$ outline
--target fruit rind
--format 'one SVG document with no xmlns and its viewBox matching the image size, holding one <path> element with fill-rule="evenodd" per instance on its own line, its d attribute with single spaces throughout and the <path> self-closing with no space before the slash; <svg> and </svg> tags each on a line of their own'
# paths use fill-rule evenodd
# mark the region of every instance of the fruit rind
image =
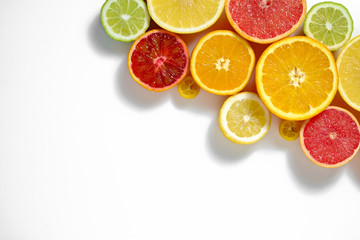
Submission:
<svg viewBox="0 0 360 240">
<path fill-rule="evenodd" d="M 219 95 L 232 95 L 237 93 L 243 89 L 246 86 L 250 79 L 255 66 L 255 54 L 252 48 L 248 42 L 237 34 L 232 31 L 228 30 L 217 30 L 208 33 L 199 40 L 194 49 L 190 61 L 190 70 L 193 77 L 196 82 L 200 87 L 208 92 Z M 250 63 L 249 70 L 248 74 L 241 85 L 234 89 L 226 90 L 219 90 L 210 88 L 202 82 L 202 81 L 198 76 L 195 65 L 196 65 L 196 58 L 198 53 L 205 42 L 216 35 L 227 35 L 235 38 L 244 44 L 247 48 L 249 52 L 250 58 Z"/>
<path fill-rule="evenodd" d="M 217 11 L 213 18 L 205 23 L 197 27 L 189 28 L 178 28 L 174 27 L 159 19 L 156 15 L 153 5 L 152 0 L 148 0 L 147 2 L 148 10 L 149 13 L 154 22 L 166 30 L 176 33 L 183 34 L 187 34 L 196 33 L 204 30 L 208 28 L 214 24 L 220 17 L 223 11 L 225 3 L 225 0 L 219 0 L 219 6 L 220 6 Z"/>
<path fill-rule="evenodd" d="M 147 89 L 156 92 L 162 92 L 167 90 L 175 86 L 181 81 L 184 79 L 188 72 L 189 68 L 189 54 L 187 46 L 183 40 L 178 36 L 174 33 L 161 29 L 154 29 L 145 33 L 135 40 L 128 54 L 128 66 L 129 72 L 132 77 L 138 84 Z M 187 64 L 182 75 L 175 82 L 168 86 L 163 88 L 156 88 L 152 87 L 147 84 L 146 84 L 137 77 L 135 75 L 132 70 L 132 63 L 131 58 L 132 54 L 135 49 L 137 44 L 144 38 L 145 38 L 149 35 L 154 33 L 158 33 L 159 32 L 167 34 L 174 36 L 174 37 L 180 42 L 184 49 L 187 59 Z"/>
<path fill-rule="evenodd" d="M 359 150 L 360 148 L 360 143 L 358 146 L 355 150 L 352 156 L 349 157 L 345 160 L 336 164 L 326 164 L 319 162 L 311 156 L 310 152 L 307 149 L 303 140 L 304 130 L 307 124 L 311 119 L 307 119 L 303 124 L 300 130 L 300 141 L 301 147 L 306 156 L 310 161 L 319 166 L 325 168 L 335 168 L 343 166 L 352 160 Z M 347 110 L 343 108 L 335 106 L 330 106 L 325 109 L 327 110 L 334 109 L 345 112 L 346 113 L 354 120 L 360 132 L 360 127 L 359 123 L 353 114 L 351 113 Z"/>
<path fill-rule="evenodd" d="M 302 0 L 303 10 L 303 12 L 298 22 L 291 29 L 284 33 L 273 38 L 265 39 L 249 36 L 247 33 L 240 29 L 233 19 L 230 12 L 229 7 L 230 1 L 232 0 L 226 0 L 225 8 L 225 12 L 228 20 L 230 24 L 238 34 L 249 41 L 261 44 L 268 44 L 272 43 L 289 36 L 296 31 L 303 22 L 305 18 L 306 12 L 307 7 L 306 0 Z"/>
<path fill-rule="evenodd" d="M 263 52 L 258 61 L 256 68 L 256 74 L 255 78 L 257 90 L 260 97 L 263 102 L 271 112 L 277 116 L 282 119 L 295 121 L 299 121 L 306 120 L 314 116 L 322 111 L 330 105 L 336 94 L 338 86 L 338 74 L 335 60 L 333 55 L 327 47 L 321 43 L 309 37 L 303 36 L 295 36 L 293 37 L 288 37 L 284 39 L 278 41 L 272 44 Z M 330 61 L 330 68 L 335 75 L 335 79 L 332 90 L 329 94 L 329 98 L 316 108 L 314 108 L 305 114 L 296 114 L 288 112 L 285 112 L 275 107 L 272 103 L 269 96 L 265 92 L 261 81 L 262 77 L 262 69 L 267 56 L 271 53 L 276 49 L 284 44 L 294 43 L 292 42 L 302 41 L 308 43 L 321 49 L 326 55 Z"/>
<path fill-rule="evenodd" d="M 352 35 L 353 29 L 353 20 L 347 8 L 343 5 L 342 4 L 328 1 L 326 2 L 322 2 L 318 3 L 311 7 L 311 8 L 306 15 L 303 26 L 303 31 L 305 34 L 307 36 L 315 39 L 314 35 L 310 32 L 309 26 L 311 22 L 311 18 L 317 11 L 319 9 L 327 6 L 335 8 L 338 10 L 342 11 L 344 13 L 344 17 L 348 20 L 350 24 L 349 25 L 350 30 L 347 34 L 343 42 L 337 44 L 332 46 L 326 46 L 328 47 L 330 51 L 334 51 L 338 50 L 348 42 Z"/>
<path fill-rule="evenodd" d="M 146 3 L 142 0 L 131 0 L 137 2 L 140 7 L 144 9 L 145 17 L 145 23 L 142 29 L 139 30 L 137 34 L 131 35 L 128 37 L 123 36 L 119 34 L 113 33 L 110 26 L 106 23 L 106 11 L 110 6 L 111 3 L 116 2 L 116 0 L 106 0 L 102 6 L 100 13 L 100 17 L 102 25 L 106 33 L 113 39 L 117 41 L 128 42 L 130 42 L 136 40 L 140 35 L 144 34 L 149 27 L 150 25 L 150 16 L 148 13 Z"/>
<path fill-rule="evenodd" d="M 353 102 L 348 98 L 346 93 L 342 86 L 341 82 L 341 78 L 340 71 L 341 63 L 343 56 L 346 52 L 355 42 L 360 41 L 360 35 L 359 35 L 350 40 L 344 47 L 340 52 L 338 56 L 336 61 L 338 70 L 339 72 L 339 83 L 338 90 L 342 98 L 347 104 L 353 108 L 358 111 L 360 111 L 360 105 L 358 105 Z"/>
<path fill-rule="evenodd" d="M 237 144 L 251 144 L 256 142 L 263 138 L 269 130 L 271 123 L 271 115 L 256 93 L 248 92 L 241 92 L 226 99 L 221 108 L 219 114 L 219 120 L 218 118 L 220 128 L 225 137 L 231 141 Z M 263 109 L 265 113 L 266 121 L 265 125 L 257 135 L 248 138 L 244 137 L 240 137 L 235 134 L 228 128 L 227 123 L 226 116 L 227 118 L 227 113 L 234 102 L 238 100 L 242 100 L 243 99 L 248 99 L 253 100 L 259 103 L 259 104 Z"/>
</svg>

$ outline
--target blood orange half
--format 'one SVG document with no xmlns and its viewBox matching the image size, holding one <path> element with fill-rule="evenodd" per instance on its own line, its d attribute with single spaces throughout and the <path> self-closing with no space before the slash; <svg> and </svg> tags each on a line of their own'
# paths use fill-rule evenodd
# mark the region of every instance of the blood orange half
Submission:
<svg viewBox="0 0 360 240">
<path fill-rule="evenodd" d="M 182 80 L 187 74 L 189 67 L 189 55 L 187 47 L 183 40 L 175 34 L 162 30 L 156 29 L 148 32 L 139 37 L 134 43 L 131 48 L 128 55 L 128 65 L 129 71 L 134 80 L 147 89 L 154 91 L 164 91 L 174 86 Z"/>
<path fill-rule="evenodd" d="M 354 116 L 348 111 L 339 107 L 332 106 L 327 108 L 322 112 L 314 117 L 304 122 L 300 132 L 300 139 L 302 148 L 307 157 L 314 163 L 322 167 L 333 168 L 342 166 L 350 161 L 355 156 L 359 149 L 360 145 L 360 127 L 358 122 Z"/>
<path fill-rule="evenodd" d="M 226 14 L 229 21 L 233 28 L 243 37 L 251 41 L 264 44 L 274 42 L 292 34 L 301 24 L 305 18 L 306 10 L 306 0 L 227 0 L 225 7 Z"/>
</svg>

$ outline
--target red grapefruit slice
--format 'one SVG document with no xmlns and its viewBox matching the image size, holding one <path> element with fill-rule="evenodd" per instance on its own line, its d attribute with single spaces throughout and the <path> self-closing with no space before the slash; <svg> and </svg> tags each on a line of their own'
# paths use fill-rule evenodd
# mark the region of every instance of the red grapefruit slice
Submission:
<svg viewBox="0 0 360 240">
<path fill-rule="evenodd" d="M 155 29 L 148 32 L 139 37 L 134 43 L 131 48 L 128 55 L 128 64 L 129 72 L 136 82 L 145 88 L 154 91 L 164 91 L 174 86 L 182 80 L 187 74 L 189 66 L 189 55 L 187 47 L 183 40 L 175 34 L 164 30 Z"/>
<path fill-rule="evenodd" d="M 306 0 L 227 0 L 225 7 L 226 14 L 229 21 L 232 26 L 241 36 L 250 41 L 264 44 L 274 42 L 292 34 L 301 24 L 305 18 L 306 10 Z"/>
<path fill-rule="evenodd" d="M 348 111 L 342 108 L 332 106 L 329 107 L 319 114 L 312 118 L 307 120 L 303 125 L 300 132 L 300 140 L 302 148 L 307 157 L 314 163 L 322 167 L 333 168 L 342 166 L 350 161 L 355 156 L 359 149 L 360 145 L 360 127 L 356 118 Z"/>
</svg>

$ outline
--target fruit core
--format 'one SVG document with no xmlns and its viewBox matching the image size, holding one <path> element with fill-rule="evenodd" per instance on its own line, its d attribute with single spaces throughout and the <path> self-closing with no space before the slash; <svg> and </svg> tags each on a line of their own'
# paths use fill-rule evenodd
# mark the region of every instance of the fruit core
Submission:
<svg viewBox="0 0 360 240">
<path fill-rule="evenodd" d="M 227 71 L 229 70 L 230 60 L 228 59 L 220 58 L 220 60 L 219 58 L 215 64 L 217 70 L 219 70 L 223 69 Z"/>
<path fill-rule="evenodd" d="M 246 123 L 247 122 L 250 120 L 250 116 L 246 115 L 243 117 L 243 119 Z"/>
<path fill-rule="evenodd" d="M 330 31 L 331 29 L 332 31 L 332 24 L 330 22 L 326 22 L 326 29 Z"/>
<path fill-rule="evenodd" d="M 333 140 L 337 137 L 337 136 L 336 132 L 331 132 L 329 135 L 330 139 Z"/>
<path fill-rule="evenodd" d="M 121 17 L 122 19 L 126 21 L 130 19 L 130 15 L 126 14 L 122 14 Z"/>
<path fill-rule="evenodd" d="M 161 57 L 158 57 L 153 60 L 155 65 L 159 68 L 161 67 L 166 60 L 167 59 L 163 56 L 159 56 Z"/>
<path fill-rule="evenodd" d="M 263 8 L 267 8 L 272 4 L 273 0 L 262 0 L 260 3 L 260 7 Z"/>
<path fill-rule="evenodd" d="M 290 71 L 289 75 L 290 79 L 290 84 L 296 87 L 300 87 L 300 84 L 304 82 L 305 78 L 305 73 L 300 70 L 299 68 L 295 67 L 294 69 Z"/>
</svg>

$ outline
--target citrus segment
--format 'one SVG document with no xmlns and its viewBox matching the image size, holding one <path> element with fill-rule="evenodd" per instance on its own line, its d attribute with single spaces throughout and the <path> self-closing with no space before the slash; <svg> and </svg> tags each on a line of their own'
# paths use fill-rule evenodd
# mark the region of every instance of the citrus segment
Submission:
<svg viewBox="0 0 360 240">
<path fill-rule="evenodd" d="M 154 91 L 164 91 L 174 86 L 184 78 L 188 72 L 189 60 L 188 51 L 186 45 L 181 38 L 179 38 L 176 34 L 168 32 L 164 30 L 159 30 L 155 29 L 144 34 L 135 41 L 130 50 L 128 57 L 128 63 L 129 71 L 134 80 L 147 89 Z"/>
<path fill-rule="evenodd" d="M 256 72 L 256 84 L 258 93 L 265 104 L 272 113 L 283 119 L 297 121 L 307 119 L 317 114 L 326 108 L 332 101 L 337 91 L 338 77 L 335 61 L 331 52 L 322 44 L 308 37 L 299 36 L 284 39 L 270 45 L 262 54 L 258 62 Z"/>
<path fill-rule="evenodd" d="M 191 0 L 149 0 L 147 1 L 149 13 L 153 20 L 161 27 L 167 30 L 178 33 L 192 33 L 199 32 L 209 27 L 215 23 L 220 16 L 224 8 L 225 0 L 199 0 L 195 1 Z"/>
<path fill-rule="evenodd" d="M 339 92 L 345 102 L 358 111 L 360 111 L 360 54 L 359 56 L 360 48 L 360 35 L 353 39 L 347 44 L 345 46 L 341 51 L 337 59 L 337 65 L 339 73 Z"/>
<path fill-rule="evenodd" d="M 282 120 L 281 124 L 279 126 L 279 132 L 282 138 L 283 138 L 288 141 L 292 141 L 296 140 L 299 136 L 299 134 L 301 126 L 301 122 L 294 121 Z"/>
<path fill-rule="evenodd" d="M 219 117 L 219 121 L 220 129 L 227 138 L 233 142 L 240 144 L 250 144 L 259 141 L 268 132 L 271 121 L 271 117 L 270 113 L 255 93 L 247 92 L 242 92 L 228 98 L 224 103 L 220 110 Z"/>
<path fill-rule="evenodd" d="M 355 156 L 359 149 L 360 145 L 360 127 L 358 122 L 352 114 L 346 110 L 338 107 L 331 106 L 316 116 L 306 121 L 301 128 L 300 137 L 301 145 L 304 152 L 311 161 L 320 166 L 330 168 L 339 167 L 347 163 Z"/>
<path fill-rule="evenodd" d="M 313 6 L 309 11 L 306 16 L 303 27 L 303 30 L 306 35 L 319 41 L 328 47 L 332 51 L 340 49 L 351 37 L 353 30 L 353 21 L 350 14 L 346 8 L 342 5 L 338 3 L 330 2 L 322 2 Z"/>
<path fill-rule="evenodd" d="M 104 28 L 108 35 L 112 38 L 116 40 L 128 42 L 134 40 L 144 33 L 149 26 L 150 22 L 150 17 L 148 13 L 146 4 L 141 0 L 107 0 L 103 5 L 101 11 L 101 21 Z"/>
<path fill-rule="evenodd" d="M 199 40 L 193 51 L 191 59 L 191 72 L 194 79 L 200 87 L 209 92 L 220 95 L 231 95 L 237 93 L 245 87 L 251 76 L 255 62 L 255 55 L 250 45 L 243 39 L 234 32 L 226 30 L 218 30 L 207 34 Z"/>
<path fill-rule="evenodd" d="M 181 96 L 185 98 L 190 99 L 194 98 L 199 94 L 200 90 L 200 88 L 196 83 L 191 76 L 186 76 L 178 85 L 178 91 Z"/>
<path fill-rule="evenodd" d="M 243 37 L 251 41 L 259 43 L 271 43 L 290 35 L 292 33 L 299 27 L 304 19 L 306 11 L 306 0 L 227 0 L 225 7 L 227 18 L 234 29 Z"/>
</svg>

